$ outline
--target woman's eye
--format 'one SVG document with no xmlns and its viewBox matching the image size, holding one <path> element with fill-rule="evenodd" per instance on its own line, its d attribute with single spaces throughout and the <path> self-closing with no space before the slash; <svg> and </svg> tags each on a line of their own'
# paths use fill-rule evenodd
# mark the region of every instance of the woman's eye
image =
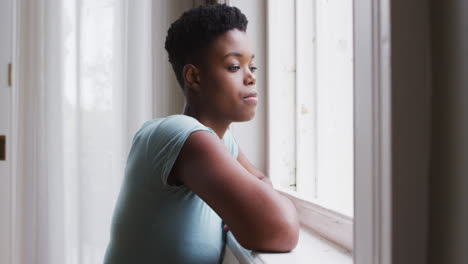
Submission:
<svg viewBox="0 0 468 264">
<path fill-rule="evenodd" d="M 256 71 L 257 69 L 257 67 L 253 66 L 252 67 L 251 65 L 250 70 L 252 73 Z"/>
<path fill-rule="evenodd" d="M 232 65 L 234 66 L 229 66 L 228 69 L 229 71 L 234 72 L 235 72 L 240 69 L 240 66 L 236 65 Z"/>
</svg>

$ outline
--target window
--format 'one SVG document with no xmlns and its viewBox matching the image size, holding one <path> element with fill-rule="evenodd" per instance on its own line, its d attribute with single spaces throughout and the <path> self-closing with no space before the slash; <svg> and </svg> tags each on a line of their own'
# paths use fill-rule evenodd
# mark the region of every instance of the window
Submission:
<svg viewBox="0 0 468 264">
<path fill-rule="evenodd" d="M 354 213 L 352 218 L 317 205 L 320 201 L 301 199 L 301 183 L 296 174 L 296 116 L 297 112 L 296 103 L 296 86 L 299 90 L 301 68 L 295 63 L 305 60 L 298 40 L 301 36 L 301 29 L 319 34 L 320 21 L 315 15 L 324 2 L 330 8 L 338 1 L 304 0 L 289 1 L 266 0 L 267 28 L 267 83 L 265 91 L 268 98 L 267 143 L 267 172 L 278 189 L 285 190 L 298 209 L 302 226 L 311 228 L 323 237 L 353 251 L 353 263 L 392 263 L 392 211 L 391 114 L 391 67 L 390 0 L 354 0 L 349 3 L 340 2 L 340 8 L 346 7 L 349 11 L 348 23 L 339 24 L 349 29 L 353 28 L 353 46 L 348 48 L 354 51 L 353 64 L 354 102 L 352 106 L 354 114 L 354 128 L 351 136 L 354 140 L 354 175 L 349 174 L 350 183 L 354 177 L 354 186 L 349 186 L 349 192 L 354 188 Z M 301 13 L 306 14 L 305 18 L 315 23 L 300 27 Z M 253 36 L 263 39 L 260 29 L 255 29 Z M 316 54 L 322 52 L 319 45 L 314 48 Z M 262 18 L 263 13 L 259 12 L 252 18 Z M 247 0 L 234 3 L 244 6 Z M 253 155 L 258 148 L 249 149 Z M 255 9 L 241 8 L 247 12 Z M 293 260 L 298 256 L 293 254 Z M 330 192 L 337 194 L 336 190 Z M 321 66 L 314 63 L 315 67 Z"/>
<path fill-rule="evenodd" d="M 288 1 L 270 0 L 268 4 L 268 88 L 269 174 L 275 186 L 305 200 L 350 217 L 353 217 L 353 17 L 353 1 L 321 0 L 312 1 L 302 0 Z"/>
</svg>

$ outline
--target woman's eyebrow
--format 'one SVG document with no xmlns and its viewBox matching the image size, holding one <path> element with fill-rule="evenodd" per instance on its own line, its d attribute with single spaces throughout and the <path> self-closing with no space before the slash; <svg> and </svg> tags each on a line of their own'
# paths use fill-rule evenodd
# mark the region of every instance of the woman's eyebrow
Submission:
<svg viewBox="0 0 468 264">
<path fill-rule="evenodd" d="M 230 52 L 226 54 L 226 56 L 225 54 L 223 58 L 226 58 L 230 56 L 242 57 L 244 55 L 238 52 Z M 255 58 L 255 54 L 252 54 L 251 59 L 254 59 Z"/>
</svg>

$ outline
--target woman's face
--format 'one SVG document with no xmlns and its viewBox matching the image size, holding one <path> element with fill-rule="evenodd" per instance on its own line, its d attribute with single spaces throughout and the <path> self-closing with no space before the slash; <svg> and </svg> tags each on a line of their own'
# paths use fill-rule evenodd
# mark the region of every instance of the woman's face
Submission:
<svg viewBox="0 0 468 264">
<path fill-rule="evenodd" d="M 227 32 L 214 40 L 209 48 L 203 63 L 200 67 L 200 99 L 203 108 L 209 112 L 216 119 L 234 122 L 248 121 L 254 117 L 257 103 L 256 78 L 254 72 L 256 69 L 254 62 L 254 55 L 251 48 L 249 40 L 245 32 L 235 29 Z"/>
</svg>

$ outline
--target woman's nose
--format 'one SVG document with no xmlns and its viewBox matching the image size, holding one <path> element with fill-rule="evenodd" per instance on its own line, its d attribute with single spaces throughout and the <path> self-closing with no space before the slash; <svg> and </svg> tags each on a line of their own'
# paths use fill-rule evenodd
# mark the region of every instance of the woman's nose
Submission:
<svg viewBox="0 0 468 264">
<path fill-rule="evenodd" d="M 255 85 L 256 83 L 256 77 L 250 69 L 247 72 L 247 74 L 245 78 L 245 84 L 248 85 Z"/>
</svg>

